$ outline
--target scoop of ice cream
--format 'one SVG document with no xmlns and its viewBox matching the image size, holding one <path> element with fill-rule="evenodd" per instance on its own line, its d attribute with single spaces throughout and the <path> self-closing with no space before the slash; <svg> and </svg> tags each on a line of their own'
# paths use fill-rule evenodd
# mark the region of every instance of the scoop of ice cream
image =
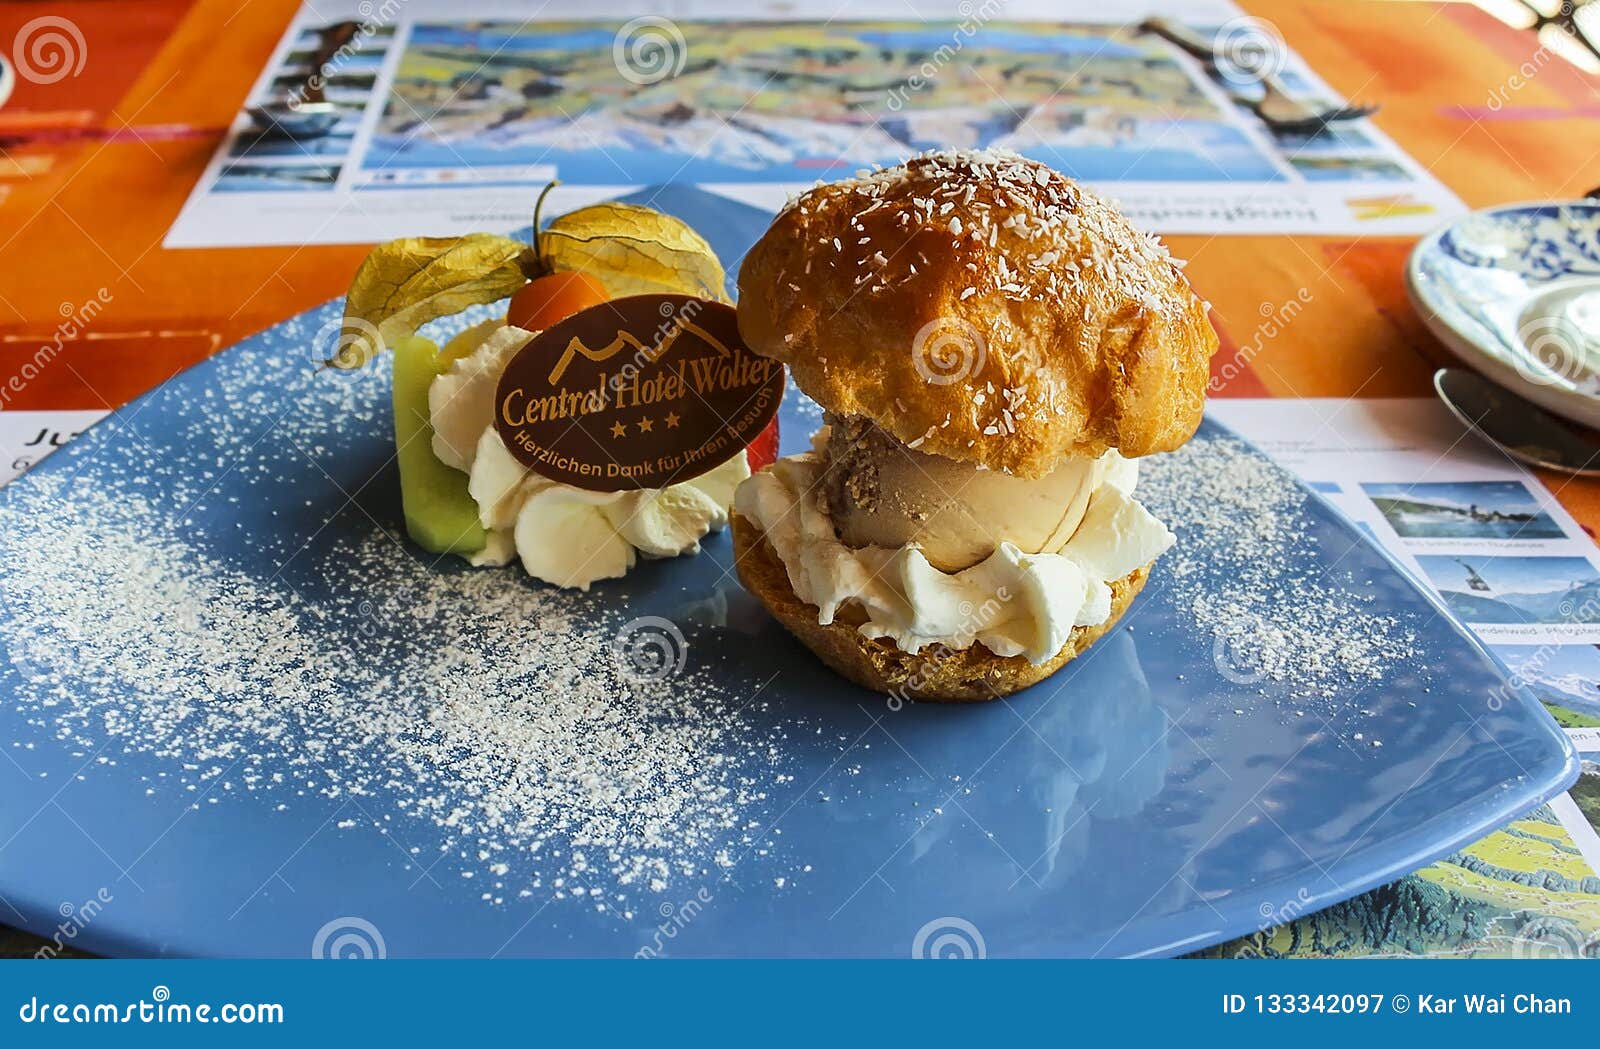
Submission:
<svg viewBox="0 0 1600 1049">
<path fill-rule="evenodd" d="M 945 572 L 961 571 L 986 559 L 1005 541 L 1026 553 L 1056 553 L 1068 542 L 1082 520 L 1091 495 L 1105 478 L 1109 456 L 1069 459 L 1046 477 L 1026 479 L 911 449 L 865 420 L 832 418 L 824 452 L 828 464 L 824 487 L 827 504 L 841 540 L 849 546 L 895 548 L 915 542 L 932 565 Z"/>
</svg>

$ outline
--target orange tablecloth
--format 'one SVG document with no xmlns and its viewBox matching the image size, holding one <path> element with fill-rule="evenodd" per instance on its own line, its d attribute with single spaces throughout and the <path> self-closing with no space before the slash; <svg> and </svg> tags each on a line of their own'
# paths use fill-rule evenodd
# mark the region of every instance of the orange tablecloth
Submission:
<svg viewBox="0 0 1600 1049">
<path fill-rule="evenodd" d="M 23 84 L 0 116 L 0 133 L 23 136 L 0 156 L 0 373 L 12 372 L 71 307 L 98 296 L 109 300 L 88 334 L 9 405 L 16 408 L 89 408 L 120 404 L 209 352 L 342 292 L 365 250 L 363 246 L 162 250 L 163 237 L 296 7 L 298 0 L 121 0 L 112 3 L 12 3 L 0 8 L 0 41 L 39 13 L 67 14 L 86 32 L 87 57 L 82 75 L 49 85 Z M 1246 7 L 1274 24 L 1292 47 L 1345 96 L 1383 102 L 1376 123 L 1473 207 L 1516 200 L 1581 196 L 1600 181 L 1600 84 L 1557 61 L 1536 61 L 1537 41 L 1466 5 L 1305 0 L 1247 3 Z M 1446 352 L 1425 331 L 1406 300 L 1400 273 L 1410 240 L 1269 236 L 1170 237 L 1198 291 L 1210 300 L 1231 360 L 1242 346 L 1249 365 L 1221 396 L 1421 396 Z M 1600 527 L 1600 484 L 1549 476 L 1545 480 L 1586 528 Z M 1266 339 L 1259 326 L 1272 307 L 1297 296 L 1307 304 L 1285 331 Z M 1493 108 L 1523 62 L 1536 63 L 1538 72 Z"/>
</svg>

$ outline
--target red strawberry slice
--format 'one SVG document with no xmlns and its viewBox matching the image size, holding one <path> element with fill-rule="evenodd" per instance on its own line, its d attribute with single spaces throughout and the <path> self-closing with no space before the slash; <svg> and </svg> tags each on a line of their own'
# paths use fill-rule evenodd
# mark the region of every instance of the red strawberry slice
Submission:
<svg viewBox="0 0 1600 1049">
<path fill-rule="evenodd" d="M 769 424 L 747 448 L 747 460 L 752 474 L 777 461 L 779 448 L 779 428 L 778 419 L 775 415 Z"/>
</svg>

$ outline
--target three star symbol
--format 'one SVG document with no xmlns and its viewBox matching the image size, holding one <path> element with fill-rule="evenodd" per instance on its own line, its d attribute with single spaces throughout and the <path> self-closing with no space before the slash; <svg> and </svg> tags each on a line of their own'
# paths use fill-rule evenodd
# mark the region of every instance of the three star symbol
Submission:
<svg viewBox="0 0 1600 1049">
<path fill-rule="evenodd" d="M 636 424 L 639 433 L 648 433 L 653 432 L 654 420 L 649 417 L 641 417 Z M 627 435 L 627 426 L 620 421 L 616 421 L 610 428 L 611 435 L 615 438 L 621 438 Z M 677 428 L 681 422 L 681 418 L 676 412 L 670 412 L 663 418 L 667 428 Z"/>
</svg>

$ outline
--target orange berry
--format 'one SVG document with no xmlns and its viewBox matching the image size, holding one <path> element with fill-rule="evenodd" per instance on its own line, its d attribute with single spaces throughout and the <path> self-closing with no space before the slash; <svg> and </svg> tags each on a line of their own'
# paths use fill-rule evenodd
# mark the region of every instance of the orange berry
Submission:
<svg viewBox="0 0 1600 1049">
<path fill-rule="evenodd" d="M 507 324 L 532 331 L 544 330 L 587 308 L 608 301 L 609 297 L 603 285 L 596 279 L 578 271 L 559 271 L 535 278 L 513 295 L 508 305 Z"/>
</svg>

